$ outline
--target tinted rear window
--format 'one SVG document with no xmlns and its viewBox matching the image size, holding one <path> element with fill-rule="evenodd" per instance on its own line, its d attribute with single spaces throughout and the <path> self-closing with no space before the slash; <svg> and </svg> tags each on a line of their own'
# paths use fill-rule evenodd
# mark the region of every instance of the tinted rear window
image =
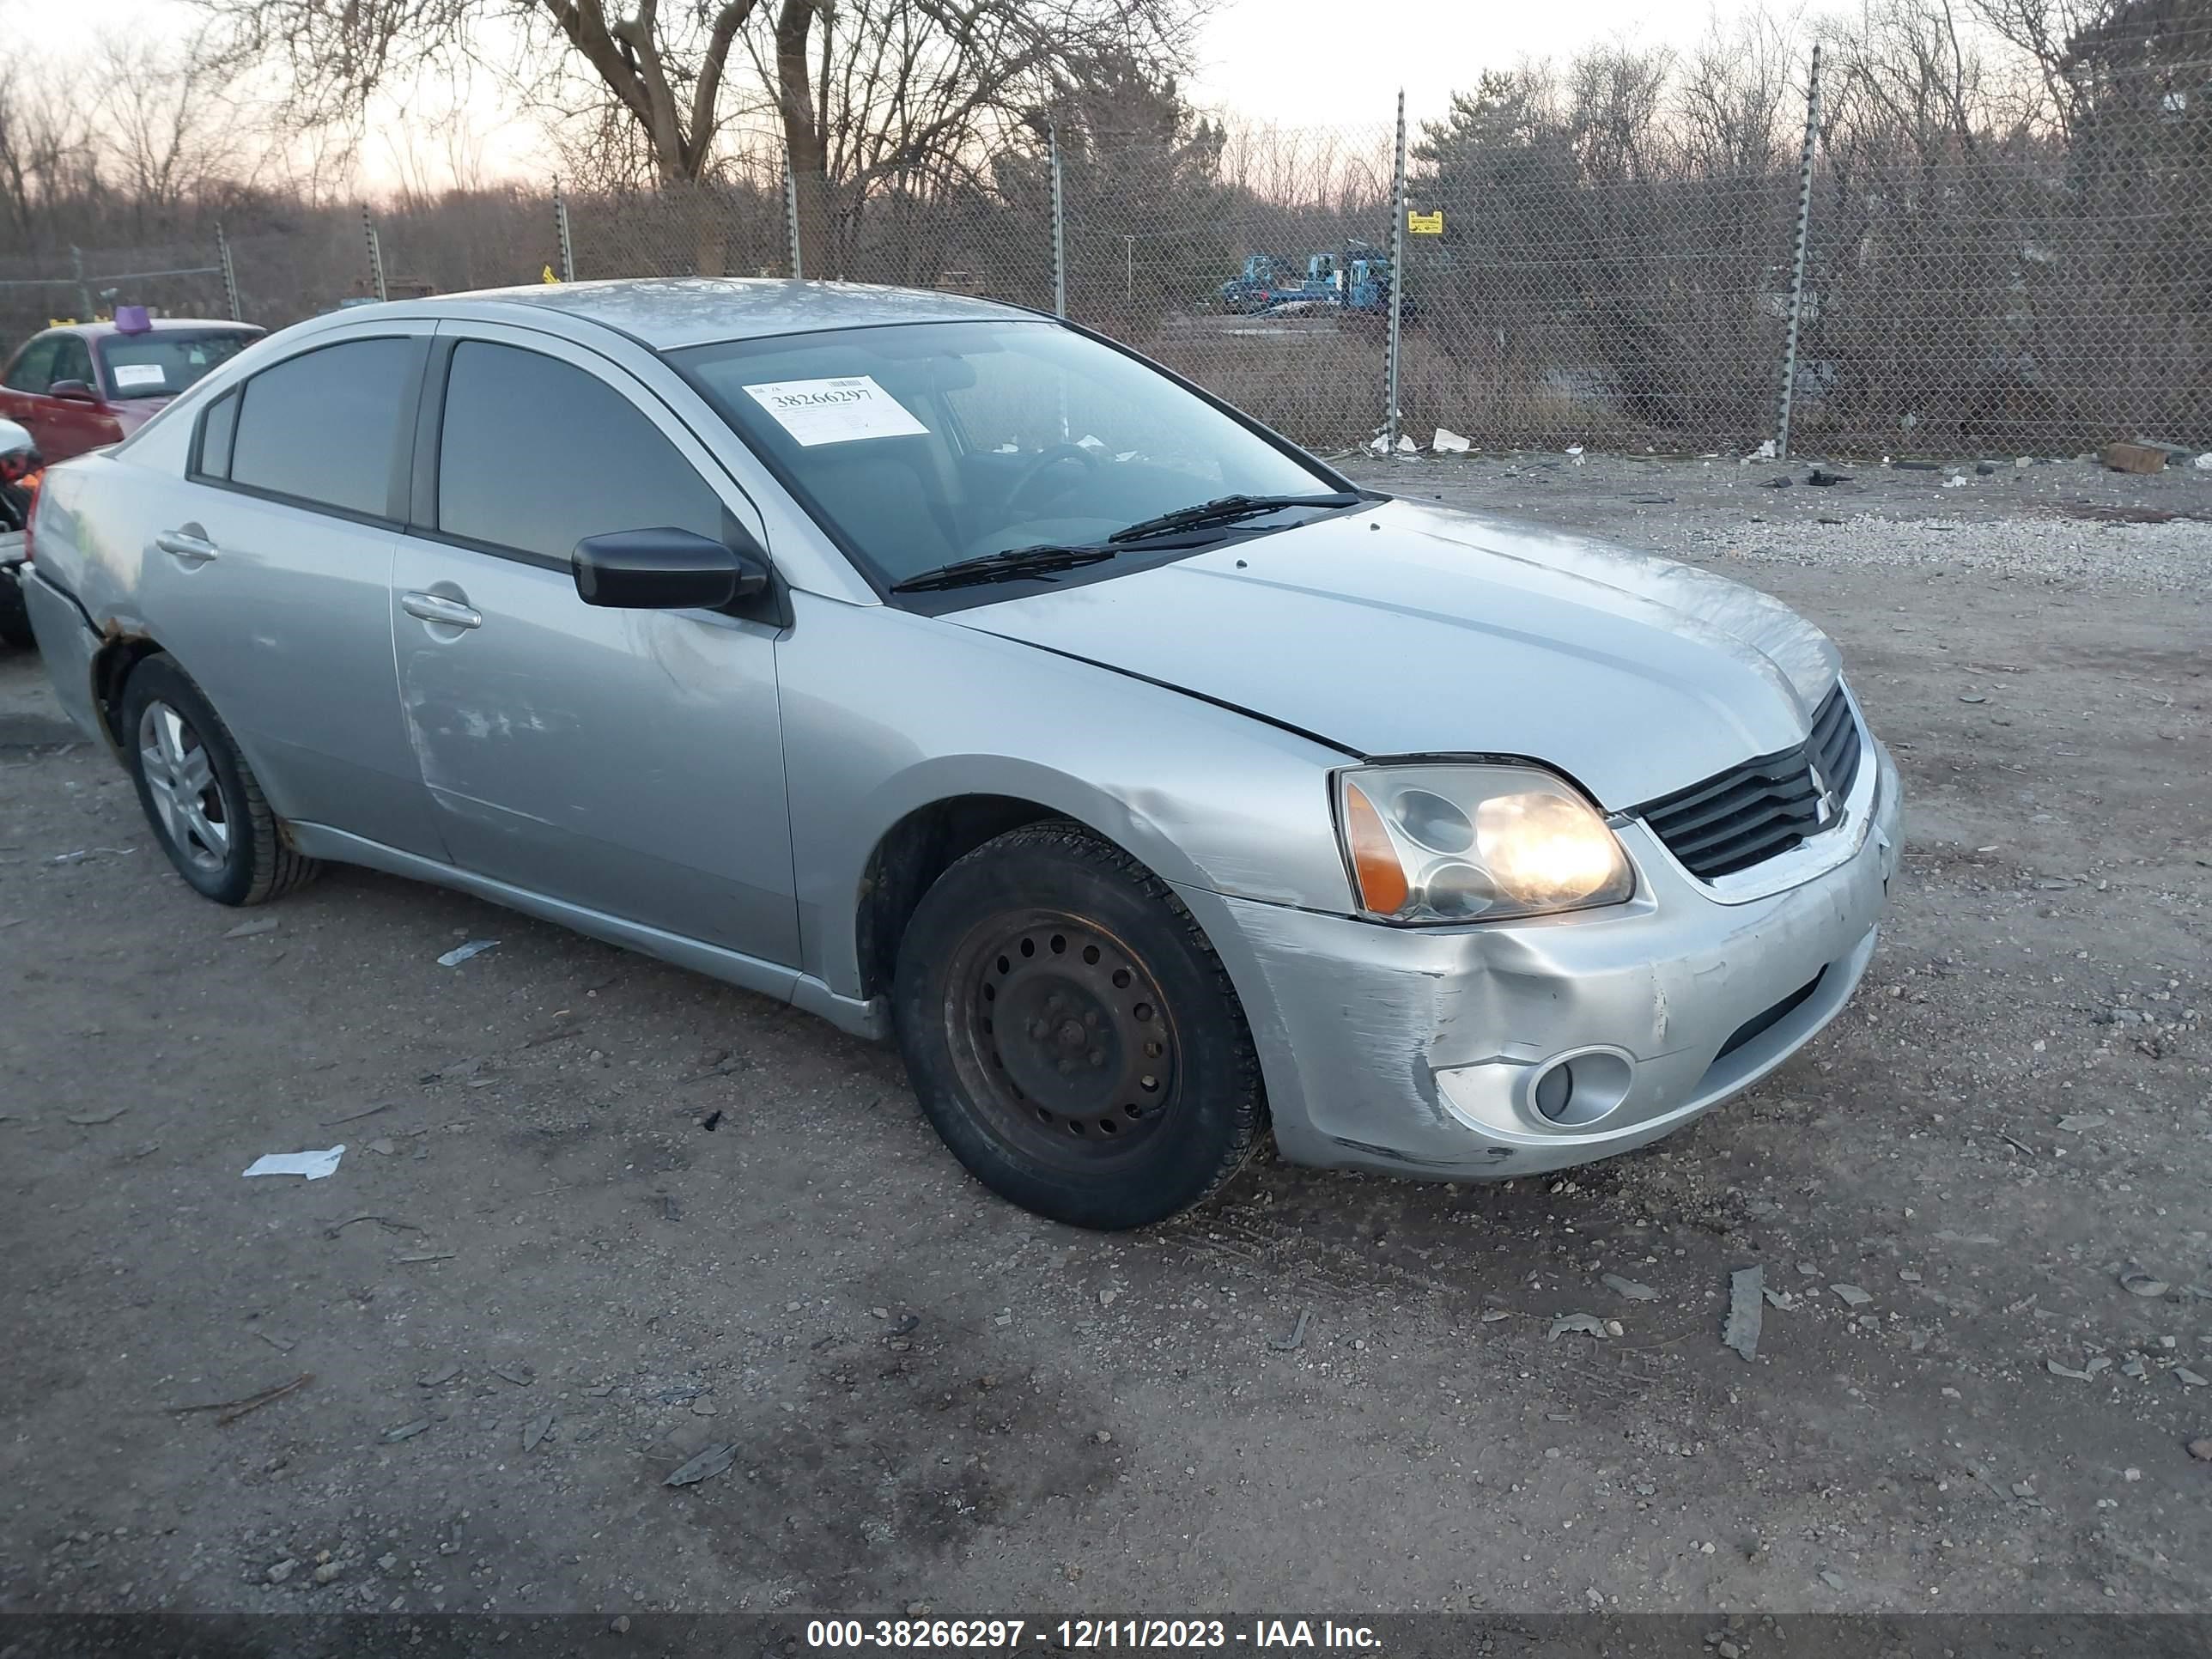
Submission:
<svg viewBox="0 0 2212 1659">
<path fill-rule="evenodd" d="M 258 335 L 240 331 L 195 331 L 169 330 L 139 335 L 106 337 L 98 348 L 108 383 L 107 396 L 118 401 L 176 396 L 245 348 Z"/>
<path fill-rule="evenodd" d="M 580 538 L 607 532 L 672 526 L 719 540 L 725 537 L 723 504 L 690 464 L 635 406 L 610 385 L 574 366 L 536 352 L 489 343 L 464 342 L 453 352 L 442 424 L 438 480 L 438 527 L 444 534 L 566 561 Z"/>
<path fill-rule="evenodd" d="M 383 518 L 389 513 L 392 479 L 404 411 L 410 406 L 419 349 L 405 338 L 349 342 L 313 350 L 254 375 L 245 386 L 233 444 L 230 478 L 239 485 L 360 514 Z"/>
</svg>

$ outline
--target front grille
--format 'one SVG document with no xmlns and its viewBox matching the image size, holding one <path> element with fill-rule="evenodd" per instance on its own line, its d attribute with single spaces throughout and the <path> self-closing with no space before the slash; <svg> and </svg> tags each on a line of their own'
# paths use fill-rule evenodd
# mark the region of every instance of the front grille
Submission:
<svg viewBox="0 0 2212 1659">
<path fill-rule="evenodd" d="M 1754 759 L 1646 805 L 1638 813 L 1679 861 L 1694 874 L 1706 880 L 1750 867 L 1799 845 L 1833 820 L 1820 811 L 1821 789 L 1814 773 L 1838 799 L 1849 793 L 1862 756 L 1857 724 L 1839 681 L 1817 711 L 1807 741 L 1780 754 Z"/>
<path fill-rule="evenodd" d="M 1822 777 L 1839 799 L 1848 793 L 1858 767 L 1861 748 L 1858 726 L 1839 683 L 1819 708 L 1806 747 Z"/>
</svg>

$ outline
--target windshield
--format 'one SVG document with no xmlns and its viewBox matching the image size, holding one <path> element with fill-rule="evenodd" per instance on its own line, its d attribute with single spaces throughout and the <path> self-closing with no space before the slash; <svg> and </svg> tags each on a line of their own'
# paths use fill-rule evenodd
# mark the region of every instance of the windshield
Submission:
<svg viewBox="0 0 2212 1659">
<path fill-rule="evenodd" d="M 727 343 L 667 355 L 884 586 L 957 562 L 1013 549 L 1097 543 L 1139 521 L 1231 495 L 1310 495 L 1341 487 L 1142 362 L 1054 323 L 1044 320 L 885 325 Z"/>
<path fill-rule="evenodd" d="M 143 334 L 106 336 L 99 344 L 112 401 L 175 397 L 258 337 L 259 331 L 211 331 L 162 330 Z"/>
</svg>

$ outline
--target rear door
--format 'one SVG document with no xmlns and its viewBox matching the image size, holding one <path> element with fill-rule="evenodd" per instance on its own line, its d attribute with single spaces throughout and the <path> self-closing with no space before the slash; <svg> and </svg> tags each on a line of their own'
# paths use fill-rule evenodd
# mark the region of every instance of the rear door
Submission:
<svg viewBox="0 0 2212 1659">
<path fill-rule="evenodd" d="M 245 750 L 280 817 L 325 825 L 428 857 L 443 855 L 400 712 L 392 655 L 390 577 L 407 494 L 412 430 L 431 325 L 400 323 L 349 329 L 262 370 L 208 405 L 198 420 L 186 481 L 164 489 L 143 560 L 143 610 L 154 635 L 204 690 Z"/>
<path fill-rule="evenodd" d="M 398 550 L 392 622 L 403 704 L 441 830 L 456 864 L 524 889 L 781 965 L 797 963 L 798 936 L 771 620 L 719 612 L 619 611 L 587 607 L 575 592 L 569 555 L 585 536 L 670 526 L 724 540 L 732 520 L 764 540 L 762 518 L 680 419 L 615 363 L 555 337 L 492 324 L 441 324 L 418 445 L 415 520 Z"/>
</svg>

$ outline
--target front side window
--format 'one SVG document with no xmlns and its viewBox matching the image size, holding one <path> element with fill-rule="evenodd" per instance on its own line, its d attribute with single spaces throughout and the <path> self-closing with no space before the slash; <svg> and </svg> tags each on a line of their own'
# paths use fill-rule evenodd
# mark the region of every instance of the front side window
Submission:
<svg viewBox="0 0 2212 1659">
<path fill-rule="evenodd" d="M 110 336 L 103 341 L 99 352 L 106 372 L 106 395 L 113 401 L 175 397 L 252 343 L 258 332 L 241 330 L 213 331 L 159 330 L 145 334 Z"/>
<path fill-rule="evenodd" d="M 94 390 L 92 360 L 88 347 L 80 336 L 64 335 L 58 337 L 52 372 L 52 382 L 76 381 Z"/>
<path fill-rule="evenodd" d="M 726 537 L 722 501 L 694 467 L 641 411 L 613 386 L 579 368 L 538 352 L 491 343 L 463 341 L 453 352 L 440 442 L 437 515 L 440 532 L 471 542 L 566 562 L 580 539 L 614 532 L 674 526 L 718 540 Z"/>
<path fill-rule="evenodd" d="M 956 561 L 1049 544 L 1091 544 L 1141 520 L 1229 495 L 1316 495 L 1342 487 L 1141 362 L 1050 321 L 903 324 L 725 343 L 666 355 L 868 572 L 885 586 Z"/>
<path fill-rule="evenodd" d="M 417 343 L 402 337 L 348 342 L 309 351 L 255 374 L 242 389 L 231 448 L 229 478 L 236 485 L 348 513 L 380 518 L 388 515 L 395 459 L 416 375 Z"/>
<path fill-rule="evenodd" d="M 4 383 L 10 389 L 28 393 L 45 394 L 54 378 L 53 365 L 63 336 L 47 335 L 33 340 L 21 350 L 9 371 Z"/>
</svg>

